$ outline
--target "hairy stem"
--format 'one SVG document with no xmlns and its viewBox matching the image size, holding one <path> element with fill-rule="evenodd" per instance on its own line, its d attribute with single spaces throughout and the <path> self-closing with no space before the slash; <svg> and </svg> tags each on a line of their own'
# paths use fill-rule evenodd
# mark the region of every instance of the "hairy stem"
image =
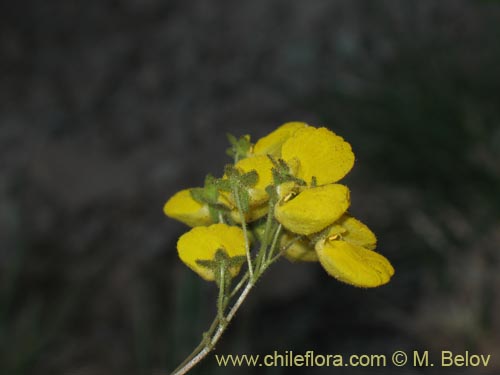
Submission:
<svg viewBox="0 0 500 375">
<path fill-rule="evenodd" d="M 233 191 L 239 214 L 244 235 L 246 255 L 247 259 L 248 267 L 250 275 L 250 279 L 253 280 L 254 276 L 253 273 L 253 269 L 250 252 L 250 247 L 247 229 L 246 223 L 245 219 L 237 186 L 233 186 Z"/>
<path fill-rule="evenodd" d="M 217 328 L 209 340 L 203 340 L 199 347 L 195 349 L 187 361 L 185 361 L 176 369 L 170 375 L 181 375 L 185 374 L 189 371 L 207 356 L 219 340 L 230 322 L 247 297 L 254 285 L 251 278 L 241 293 L 239 297 L 228 313 L 223 322 L 218 321 Z"/>
</svg>

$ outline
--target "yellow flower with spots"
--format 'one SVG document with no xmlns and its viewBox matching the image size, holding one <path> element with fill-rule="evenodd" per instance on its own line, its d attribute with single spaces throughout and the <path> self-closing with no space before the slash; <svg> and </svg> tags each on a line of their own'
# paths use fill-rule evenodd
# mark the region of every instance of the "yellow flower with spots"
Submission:
<svg viewBox="0 0 500 375">
<path fill-rule="evenodd" d="M 309 235 L 320 231 L 337 220 L 346 211 L 350 204 L 349 190 L 346 186 L 339 184 L 330 184 L 304 190 L 288 200 L 284 197 L 275 207 L 275 217 L 285 228 L 294 233 L 305 235 Z"/>
<path fill-rule="evenodd" d="M 220 223 L 207 226 L 202 226 L 193 228 L 179 238 L 177 245 L 179 258 L 190 268 L 204 279 L 210 281 L 215 280 L 214 270 L 201 265 L 199 261 L 213 261 L 218 251 L 222 251 L 230 258 L 241 256 L 245 256 L 245 240 L 243 231 L 238 227 Z M 229 272 L 233 278 L 240 272 L 241 264 L 229 266 Z"/>
<path fill-rule="evenodd" d="M 349 190 L 344 185 L 334 184 L 348 173 L 354 164 L 354 155 L 350 145 L 341 137 L 326 128 L 316 128 L 300 122 L 293 122 L 285 124 L 267 136 L 259 140 L 254 147 L 254 153 L 266 153 L 271 156 L 279 156 L 289 166 L 289 173 L 297 179 L 304 182 L 308 189 L 297 187 L 301 190 L 298 194 L 288 195 L 282 195 L 280 202 L 276 205 L 274 213 L 276 218 L 289 231 L 300 234 L 308 235 L 322 230 L 342 216 L 349 206 Z"/>
<path fill-rule="evenodd" d="M 327 237 L 333 239 L 341 239 L 354 245 L 363 247 L 370 250 L 374 250 L 376 248 L 377 240 L 375 235 L 365 224 L 353 217 L 346 214 L 339 219 L 328 231 Z"/>
<path fill-rule="evenodd" d="M 364 224 L 351 216 L 346 215 L 330 228 L 326 237 L 316 243 L 315 249 L 320 262 L 326 271 L 332 276 L 343 282 L 360 287 L 377 287 L 387 283 L 394 274 L 394 269 L 388 260 L 382 255 L 374 251 L 377 241 L 376 237 L 372 231 Z"/>
<path fill-rule="evenodd" d="M 285 250 L 285 257 L 292 261 L 319 261 L 323 267 L 330 275 L 343 282 L 359 287 L 377 287 L 388 282 L 394 273 L 394 269 L 388 260 L 380 254 L 373 251 L 376 246 L 376 237 L 370 229 L 360 221 L 348 215 L 344 215 L 329 228 L 327 234 L 314 245 L 311 238 L 302 236 L 298 239 L 288 232 L 282 236 L 281 245 Z"/>
</svg>

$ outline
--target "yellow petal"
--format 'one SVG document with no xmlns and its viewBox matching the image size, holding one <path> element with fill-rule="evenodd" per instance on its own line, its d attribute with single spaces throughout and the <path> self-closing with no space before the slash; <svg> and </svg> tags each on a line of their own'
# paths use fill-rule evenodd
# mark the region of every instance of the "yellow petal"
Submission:
<svg viewBox="0 0 500 375">
<path fill-rule="evenodd" d="M 259 219 L 265 216 L 268 212 L 268 205 L 269 204 L 265 203 L 262 205 L 258 206 L 250 207 L 249 211 L 245 213 L 245 219 L 246 223 L 249 223 Z M 236 223 L 241 224 L 241 221 L 239 212 L 237 208 L 233 208 L 230 213 L 231 217 Z"/>
<path fill-rule="evenodd" d="M 265 190 L 267 186 L 273 183 L 273 179 L 272 172 L 273 164 L 269 158 L 263 154 L 259 156 L 249 157 L 241 160 L 236 163 L 235 167 L 242 172 L 245 173 L 249 172 L 253 170 L 257 172 L 258 178 L 257 183 L 249 189 L 250 201 L 250 206 L 260 205 L 266 202 L 269 198 L 267 193 Z"/>
<path fill-rule="evenodd" d="M 214 273 L 209 269 L 201 266 L 195 261 L 200 260 L 212 260 L 218 250 L 222 250 L 226 252 L 229 257 L 240 256 L 245 256 L 246 252 L 243 231 L 239 227 L 222 224 L 215 224 L 208 226 L 195 227 L 180 237 L 177 244 L 178 254 L 181 260 L 190 268 L 204 279 L 210 281 L 214 280 Z M 233 266 L 230 270 L 233 277 L 237 275 L 241 267 Z"/>
<path fill-rule="evenodd" d="M 309 126 L 305 123 L 301 122 L 289 122 L 284 124 L 271 133 L 264 137 L 259 139 L 254 146 L 253 151 L 254 155 L 265 155 L 269 154 L 275 157 L 280 157 L 281 153 L 281 147 L 284 142 L 298 130 Z"/>
<path fill-rule="evenodd" d="M 301 192 L 296 196 L 288 201 L 284 200 L 275 206 L 275 217 L 285 228 L 294 233 L 308 235 L 320 231 L 337 220 L 348 208 L 350 202 L 349 197 L 349 191 L 346 186 L 338 184 L 327 185 L 308 189 Z"/>
<path fill-rule="evenodd" d="M 212 222 L 207 205 L 203 205 L 193 199 L 190 193 L 190 189 L 184 189 L 173 195 L 165 204 L 163 210 L 166 216 L 177 220 L 191 227 L 211 224 Z"/>
<path fill-rule="evenodd" d="M 354 156 L 350 144 L 344 141 L 344 139 L 326 128 L 320 128 L 306 127 L 295 132 L 282 146 L 282 157 L 291 167 L 296 169 L 296 177 L 303 179 L 308 185 L 315 176 L 318 185 L 330 184 L 337 181 L 344 177 L 351 169 L 354 163 Z"/>
<path fill-rule="evenodd" d="M 293 262 L 298 261 L 313 262 L 318 261 L 318 258 L 314 248 L 310 243 L 307 238 L 302 238 L 298 240 L 295 240 L 296 235 L 289 233 L 285 232 L 282 236 L 280 241 L 280 245 L 283 249 L 285 246 L 287 249 L 284 254 L 287 259 Z"/>
<path fill-rule="evenodd" d="M 376 247 L 377 239 L 375 235 L 364 223 L 349 215 L 345 214 L 333 225 L 328 234 L 327 237 L 334 239 L 340 239 L 355 245 L 364 247 L 373 251 Z"/>
<path fill-rule="evenodd" d="M 321 240 L 316 245 L 316 250 L 319 260 L 323 267 L 330 275 L 343 282 L 359 287 L 363 287 L 367 288 L 380 286 L 387 283 L 394 274 L 394 269 L 388 260 L 380 254 L 362 247 L 354 245 L 344 241 Z"/>
</svg>

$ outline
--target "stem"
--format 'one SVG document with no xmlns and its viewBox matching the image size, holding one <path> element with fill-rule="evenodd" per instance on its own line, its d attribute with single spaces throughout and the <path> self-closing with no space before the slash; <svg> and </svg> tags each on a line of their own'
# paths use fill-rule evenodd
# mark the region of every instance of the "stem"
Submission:
<svg viewBox="0 0 500 375">
<path fill-rule="evenodd" d="M 221 211 L 219 211 L 218 214 L 219 223 L 225 223 L 225 220 L 224 219 Z"/>
<path fill-rule="evenodd" d="M 270 233 L 273 222 L 274 214 L 273 215 L 274 203 L 274 199 L 269 199 L 268 214 L 264 234 L 263 240 L 260 248 L 256 258 L 256 272 L 260 274 L 261 272 L 265 256 L 265 251 L 268 245 Z"/>
<path fill-rule="evenodd" d="M 189 371 L 208 355 L 219 340 L 226 329 L 228 325 L 248 295 L 254 285 L 252 281 L 250 280 L 227 315 L 224 322 L 219 322 L 216 330 L 212 337 L 208 343 L 204 339 L 198 348 L 193 352 L 189 359 L 171 373 L 171 375 L 181 375 L 185 374 Z"/>
<path fill-rule="evenodd" d="M 250 246 L 248 236 L 246 223 L 238 191 L 238 187 L 237 186 L 233 186 L 233 191 L 235 198 L 240 218 L 243 232 L 244 233 L 245 247 L 248 266 L 249 271 L 250 275 L 250 279 L 253 280 L 253 270 L 250 253 Z"/>
<path fill-rule="evenodd" d="M 188 363 L 206 346 L 208 341 L 207 338 L 211 337 L 215 331 L 219 324 L 219 320 L 217 316 L 212 323 L 208 331 L 207 331 L 203 334 L 203 338 L 199 344 L 191 353 L 172 373 L 172 375 L 175 374 Z"/>
<path fill-rule="evenodd" d="M 248 271 L 241 279 L 230 294 L 229 299 L 233 298 L 241 288 L 243 285 L 247 280 L 249 276 L 249 275 Z"/>
<path fill-rule="evenodd" d="M 278 239 L 281 233 L 282 229 L 282 224 L 279 224 L 276 231 L 274 235 L 273 241 L 269 250 L 268 256 L 266 260 L 266 263 L 269 264 L 269 263 L 273 258 L 274 254 Z"/>
<path fill-rule="evenodd" d="M 206 357 L 213 349 L 225 331 L 258 279 L 269 266 L 283 254 L 280 250 L 276 255 L 276 250 L 282 230 L 282 224 L 276 225 L 272 211 L 274 205 L 274 201 L 270 201 L 269 210 L 263 241 L 256 257 L 255 274 L 253 269 L 250 254 L 250 245 L 248 235 L 247 228 L 237 185 L 233 185 L 232 189 L 240 217 L 245 240 L 245 247 L 248 265 L 248 270 L 229 294 L 230 288 L 224 285 L 224 269 L 221 269 L 219 292 L 217 304 L 217 315 L 210 328 L 204 335 L 203 339 L 198 346 L 170 375 L 184 375 Z M 240 293 L 236 301 L 232 306 L 225 317 L 224 312 L 228 306 L 231 299 Z M 268 245 L 272 236 L 272 241 L 270 246 Z"/>
<path fill-rule="evenodd" d="M 269 259 L 266 269 L 269 266 L 281 257 L 295 242 L 303 238 L 305 236 L 296 236 L 295 238 L 290 241 L 284 246 L 281 249 L 273 258 Z"/>
<path fill-rule="evenodd" d="M 224 307 L 225 287 L 225 265 L 224 265 L 220 267 L 220 275 L 219 290 L 217 302 L 217 314 L 219 322 L 223 322 L 224 320 L 224 311 L 225 305 Z"/>
</svg>

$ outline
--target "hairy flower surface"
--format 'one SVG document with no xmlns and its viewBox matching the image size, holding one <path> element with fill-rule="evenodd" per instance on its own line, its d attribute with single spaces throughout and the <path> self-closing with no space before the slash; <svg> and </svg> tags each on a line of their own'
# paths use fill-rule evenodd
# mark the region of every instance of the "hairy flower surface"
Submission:
<svg viewBox="0 0 500 375">
<path fill-rule="evenodd" d="M 375 235 L 365 224 L 353 217 L 348 215 L 344 215 L 331 227 L 327 236 L 330 238 L 339 238 L 354 245 L 363 247 L 370 250 L 374 250 L 376 247 L 377 240 Z"/>
<path fill-rule="evenodd" d="M 327 272 L 329 274 L 340 281 L 359 287 L 363 287 L 367 288 L 380 286 L 387 283 L 395 272 L 390 262 L 385 257 L 378 253 L 342 240 L 333 240 L 327 239 L 318 242 L 315 247 L 320 263 Z"/>
<path fill-rule="evenodd" d="M 306 189 L 294 197 L 290 197 L 288 201 L 286 196 L 280 203 L 275 206 L 275 217 L 285 228 L 294 233 L 308 235 L 320 231 L 338 219 L 346 211 L 350 204 L 349 191 L 346 186 L 339 184 L 330 184 L 328 185 Z"/>
<path fill-rule="evenodd" d="M 354 163 L 354 156 L 350 144 L 344 141 L 344 139 L 326 128 L 316 128 L 309 126 L 298 130 L 284 142 L 281 151 L 282 159 L 289 164 L 295 176 L 303 180 L 308 184 L 315 178 L 318 186 L 336 182 L 343 178 L 351 169 Z"/>
<path fill-rule="evenodd" d="M 290 122 L 282 125 L 268 135 L 261 138 L 257 141 L 253 148 L 253 153 L 256 155 L 270 155 L 274 157 L 281 157 L 281 148 L 284 142 L 290 138 L 294 134 L 299 130 L 308 127 L 307 123 L 299 122 Z"/>
<path fill-rule="evenodd" d="M 230 258 L 245 255 L 245 240 L 243 232 L 239 227 L 219 223 L 208 226 L 201 226 L 193 228 L 188 232 L 182 235 L 179 239 L 177 244 L 178 254 L 181 260 L 190 268 L 204 279 L 210 281 L 215 280 L 214 270 L 201 265 L 199 261 L 213 261 L 217 252 L 222 251 Z M 232 277 L 236 276 L 239 272 L 241 264 L 234 264 L 229 269 Z"/>
</svg>

